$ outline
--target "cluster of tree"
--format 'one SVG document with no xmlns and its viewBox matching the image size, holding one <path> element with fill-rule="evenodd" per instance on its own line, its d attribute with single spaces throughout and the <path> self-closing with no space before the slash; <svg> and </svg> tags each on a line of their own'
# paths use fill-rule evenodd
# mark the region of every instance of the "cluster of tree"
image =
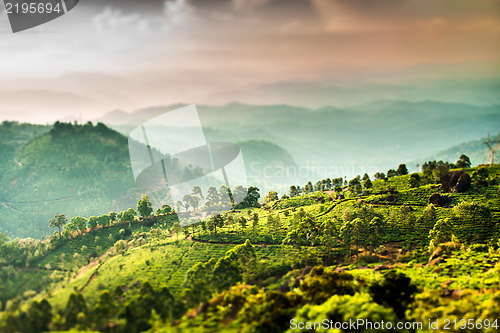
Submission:
<svg viewBox="0 0 500 333">
<path fill-rule="evenodd" d="M 343 212 L 341 220 L 341 226 L 339 232 L 339 237 L 342 241 L 346 255 L 350 260 L 352 246 L 356 246 L 356 254 L 359 247 L 363 247 L 371 252 L 380 245 L 381 245 L 385 238 L 385 226 L 383 220 L 383 216 L 375 211 L 372 206 L 362 204 L 352 208 L 348 207 Z"/>
<path fill-rule="evenodd" d="M 459 159 L 455 164 L 441 161 L 431 161 L 425 162 L 422 166 L 423 177 L 422 177 L 417 173 L 411 173 L 409 181 L 410 187 L 415 188 L 421 185 L 438 182 L 443 182 L 443 176 L 447 182 L 450 169 L 463 168 L 461 169 L 469 168 L 471 165 L 470 159 L 465 155 L 461 155 Z M 386 180 L 392 177 L 406 175 L 409 173 L 405 164 L 400 164 L 396 170 L 392 169 L 387 171 L 387 175 L 382 172 L 375 173 L 374 178 L 378 180 Z"/>
<path fill-rule="evenodd" d="M 429 233 L 430 247 L 432 249 L 436 248 L 439 244 L 451 241 L 459 242 L 464 244 L 479 243 L 489 243 L 493 244 L 496 240 L 494 235 L 500 232 L 500 227 L 494 221 L 490 208 L 483 204 L 475 202 L 464 201 L 453 207 L 452 217 L 439 219 L 435 224 Z"/>
<path fill-rule="evenodd" d="M 391 271 L 387 273 L 378 281 L 371 282 L 367 285 L 367 280 L 360 283 L 350 274 L 345 272 L 337 272 L 317 266 L 310 271 L 304 268 L 302 281 L 292 291 L 287 287 L 288 280 L 284 285 L 286 293 L 275 290 L 263 290 L 254 286 L 238 285 L 227 290 L 213 299 L 188 317 L 184 317 L 180 322 L 175 324 L 176 329 L 188 331 L 193 331 L 202 325 L 209 331 L 218 331 L 227 330 L 261 332 L 282 332 L 290 329 L 291 325 L 300 322 L 305 326 L 298 331 L 316 331 L 320 329 L 312 324 L 315 322 L 322 322 L 326 317 L 336 322 L 349 321 L 356 314 L 362 312 L 363 319 L 374 322 L 381 321 L 393 323 L 394 327 L 396 322 L 408 320 L 405 312 L 413 303 L 417 289 L 410 279 L 404 274 Z M 368 292 L 364 291 L 364 287 L 368 287 Z M 404 329 L 400 332 L 410 332 Z"/>
<path fill-rule="evenodd" d="M 140 288 L 134 296 L 125 298 L 123 289 L 118 285 L 113 292 L 103 290 L 94 305 L 89 304 L 79 292 L 71 294 L 65 307 L 56 313 L 47 300 L 33 301 L 27 310 L 23 311 L 18 307 L 10 308 L 4 315 L 3 320 L 0 324 L 0 332 L 13 332 L 28 333 L 45 332 L 51 330 L 68 330 L 72 329 L 85 330 L 132 332 L 142 332 L 151 328 L 151 322 L 156 318 L 162 321 L 166 321 L 179 318 L 185 311 L 184 303 L 175 299 L 167 287 L 153 288 L 149 282 L 145 281 L 139 286 Z"/>
<path fill-rule="evenodd" d="M 410 279 L 403 274 L 390 271 L 379 280 L 370 283 L 357 281 L 353 275 L 345 272 L 338 272 L 318 266 L 304 270 L 301 280 L 296 289 L 290 291 L 285 281 L 285 291 L 260 289 L 256 286 L 248 286 L 256 269 L 256 258 L 253 246 L 248 241 L 227 252 L 225 256 L 217 261 L 212 259 L 205 263 L 197 263 L 187 272 L 181 298 L 182 302 L 174 297 L 165 285 L 155 289 L 147 280 L 126 294 L 121 286 L 116 286 L 113 291 L 103 290 L 94 303 L 87 302 L 81 293 L 71 294 L 64 308 L 56 311 L 46 300 L 34 301 L 25 309 L 13 305 L 2 316 L 0 332 L 11 332 L 30 333 L 54 330 L 85 330 L 131 332 L 140 332 L 168 326 L 181 330 L 192 331 L 201 325 L 211 331 L 219 331 L 228 324 L 245 330 L 263 332 L 280 332 L 288 329 L 293 318 L 306 322 L 320 318 L 343 318 L 362 307 L 365 318 L 374 321 L 382 319 L 386 321 L 406 320 L 406 310 L 412 305 L 416 288 Z M 187 316 L 183 316 L 187 309 L 196 309 Z M 197 305 L 211 299 L 202 306 Z M 368 286 L 368 294 L 363 290 Z M 242 281 L 248 284 L 237 284 Z"/>
<path fill-rule="evenodd" d="M 188 270 L 183 285 L 182 297 L 185 301 L 187 306 L 191 308 L 197 305 L 201 302 L 208 300 L 215 292 L 219 292 L 225 290 L 239 282 L 243 281 L 248 282 L 255 270 L 256 264 L 256 256 L 254 247 L 248 239 L 244 244 L 238 245 L 226 252 L 225 256 L 217 260 L 212 258 L 204 263 L 198 263 Z"/>
<path fill-rule="evenodd" d="M 442 160 L 438 161 L 434 161 L 436 160 L 425 162 L 422 166 L 422 170 L 424 173 L 429 171 L 433 171 L 438 169 L 441 168 L 446 168 L 447 170 L 451 169 L 455 169 L 459 168 L 463 169 L 471 167 L 471 162 L 469 157 L 463 154 L 462 154 L 455 164 L 448 162 L 443 162 Z"/>
<path fill-rule="evenodd" d="M 80 216 L 72 217 L 68 224 L 68 220 L 64 214 L 56 214 L 54 218 L 49 220 L 49 228 L 58 228 L 55 234 L 59 238 L 68 238 L 76 235 L 80 235 L 90 229 L 91 231 L 99 227 L 100 228 L 107 227 L 119 223 L 130 223 L 134 221 L 139 213 L 141 219 L 146 225 L 151 226 L 166 216 L 174 212 L 171 207 L 165 204 L 160 208 L 158 208 L 153 216 L 153 212 L 152 203 L 148 195 L 143 195 L 138 202 L 136 212 L 132 207 L 126 210 L 118 213 L 112 212 L 98 216 L 90 216 L 88 219 Z M 52 241 L 54 239 L 48 237 L 47 239 Z M 164 223 L 167 219 L 163 219 Z M 171 227 L 171 225 L 167 225 L 167 227 Z"/>
<path fill-rule="evenodd" d="M 259 188 L 252 186 L 247 188 L 240 185 L 236 186 L 233 191 L 228 187 L 224 185 L 221 185 L 218 191 L 214 186 L 208 187 L 206 196 L 204 198 L 201 188 L 198 186 L 194 186 L 190 194 L 185 194 L 176 204 L 178 213 L 184 210 L 187 212 L 191 209 L 196 211 L 200 207 L 205 211 L 224 211 L 233 208 L 242 209 L 240 208 L 259 207 L 258 201 L 260 197 Z"/>
<path fill-rule="evenodd" d="M 344 184 L 343 178 L 335 178 L 331 179 L 329 178 L 317 181 L 313 186 L 312 182 L 310 181 L 302 187 L 299 185 L 294 185 L 290 186 L 289 197 L 294 197 L 315 192 L 322 191 L 327 191 L 334 190 L 340 192 L 342 187 Z"/>
<path fill-rule="evenodd" d="M 455 164 L 448 162 L 438 161 L 434 161 L 436 160 L 425 162 L 422 166 L 423 178 L 427 180 L 427 183 L 436 182 L 438 183 L 442 181 L 442 177 L 449 174 L 450 169 L 455 169 L 459 168 L 463 169 L 471 167 L 471 162 L 468 156 L 462 154 L 459 159 Z"/>
<path fill-rule="evenodd" d="M 370 205 L 361 203 L 344 209 L 341 217 L 317 222 L 315 218 L 301 209 L 294 214 L 291 221 L 292 227 L 283 242 L 297 247 L 306 246 L 322 246 L 326 248 L 329 255 L 334 247 L 342 246 L 347 258 L 351 259 L 353 247 L 358 254 L 359 248 L 363 248 L 369 252 L 373 252 L 381 245 L 391 241 L 397 241 L 401 239 L 401 230 L 413 230 L 409 239 L 413 239 L 413 233 L 420 240 L 425 240 L 429 234 L 432 247 L 436 244 L 454 239 L 462 243 L 469 244 L 473 242 L 485 243 L 496 241 L 495 236 L 498 232 L 492 218 L 491 211 L 486 205 L 464 201 L 453 208 L 451 218 L 438 220 L 435 206 L 431 203 L 425 208 L 420 216 L 415 215 L 412 207 L 407 204 L 401 205 L 397 210 L 393 208 L 387 219 Z"/>
<path fill-rule="evenodd" d="M 115 222 L 126 223 L 132 222 L 137 215 L 136 211 L 131 208 L 120 213 L 112 212 L 98 216 L 91 216 L 87 219 L 83 217 L 77 216 L 72 218 L 68 224 L 68 220 L 64 214 L 56 214 L 53 219 L 49 219 L 49 228 L 59 228 L 56 232 L 59 237 L 67 238 L 76 234 L 80 235 L 88 229 L 92 230 L 98 227 L 105 227 L 113 225 Z"/>
<path fill-rule="evenodd" d="M 347 189 L 349 189 L 352 193 L 359 194 L 369 191 L 373 186 L 373 185 L 369 176 L 365 173 L 362 178 L 360 175 L 358 175 L 349 181 Z"/>
<path fill-rule="evenodd" d="M 94 126 L 92 122 L 87 122 L 86 124 L 68 123 L 56 121 L 49 132 L 50 136 L 54 139 L 58 139 L 64 136 L 81 137 L 87 137 L 92 134 L 96 133 L 102 136 L 112 136 L 117 139 L 123 139 L 124 137 L 113 130 L 109 128 L 103 123 L 99 122 Z"/>
<path fill-rule="evenodd" d="M 370 190 L 373 186 L 369 176 L 365 173 L 362 178 L 359 174 L 349 182 L 341 177 L 331 179 L 329 178 L 318 181 L 313 185 L 310 180 L 303 188 L 297 185 L 291 185 L 289 193 L 289 197 L 294 197 L 320 191 L 334 191 L 338 193 L 342 192 L 343 189 L 349 189 L 352 193 L 359 194 L 364 191 Z M 287 194 L 284 194 L 283 198 L 288 198 Z M 277 193 L 276 196 L 277 199 Z"/>
<path fill-rule="evenodd" d="M 0 233 L 0 256 L 2 264 L 12 265 L 16 267 L 25 267 L 31 264 L 36 260 L 42 257 L 54 247 L 49 241 L 43 241 L 31 238 L 24 238 L 22 239 L 16 238 L 10 241 L 6 235 Z"/>
<path fill-rule="evenodd" d="M 364 191 L 370 190 L 373 186 L 372 181 L 366 172 L 361 178 L 360 174 L 348 182 L 341 177 L 332 179 L 328 178 L 316 182 L 314 186 L 310 180 L 304 187 L 297 185 L 291 185 L 289 193 L 289 197 L 294 197 L 318 191 L 327 191 L 334 190 L 339 193 L 347 186 L 351 193 L 360 194 Z M 467 168 L 471 166 L 470 159 L 465 155 L 461 155 L 460 159 L 454 164 L 448 162 L 438 161 L 440 162 L 433 161 L 425 162 L 422 166 L 422 170 L 424 174 L 424 179 L 427 179 L 427 183 L 432 182 L 431 175 L 435 181 L 439 182 L 442 176 L 449 172 L 453 168 Z M 389 169 L 386 174 L 379 172 L 375 173 L 374 178 L 377 180 L 387 180 L 392 177 L 405 175 L 409 174 L 406 164 L 400 164 L 397 169 Z M 417 187 L 421 185 L 422 180 L 418 173 L 413 173 L 410 177 L 410 187 Z M 267 203 L 278 199 L 277 192 L 271 191 L 267 200 L 263 200 Z"/>
</svg>

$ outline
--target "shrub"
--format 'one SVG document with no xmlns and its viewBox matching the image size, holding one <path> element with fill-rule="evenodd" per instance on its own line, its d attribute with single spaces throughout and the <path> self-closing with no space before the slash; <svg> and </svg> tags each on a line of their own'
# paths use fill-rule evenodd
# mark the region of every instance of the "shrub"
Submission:
<svg viewBox="0 0 500 333">
<path fill-rule="evenodd" d="M 322 266 L 317 266 L 312 269 L 308 277 L 301 283 L 300 288 L 304 294 L 304 298 L 310 303 L 315 304 L 321 304 L 335 294 L 340 295 L 353 295 L 355 291 L 353 283 L 353 276 L 345 272 L 326 271 Z"/>
<path fill-rule="evenodd" d="M 489 248 L 488 245 L 484 244 L 473 244 L 472 246 L 471 244 L 470 251 L 473 252 L 480 252 L 485 253 L 489 252 Z"/>
</svg>

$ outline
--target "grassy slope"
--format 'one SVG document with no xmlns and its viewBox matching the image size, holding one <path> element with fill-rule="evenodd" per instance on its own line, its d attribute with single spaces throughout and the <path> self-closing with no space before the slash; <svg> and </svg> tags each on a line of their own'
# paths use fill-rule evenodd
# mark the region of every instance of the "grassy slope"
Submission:
<svg viewBox="0 0 500 333">
<path fill-rule="evenodd" d="M 70 217 L 79 215 L 88 216 L 120 209 L 122 207 L 130 207 L 139 195 L 128 190 L 134 188 L 134 181 L 129 167 L 129 158 L 127 146 L 127 139 L 120 134 L 103 126 L 85 126 L 74 127 L 74 131 L 61 129 L 55 132 L 59 135 L 55 136 L 50 133 L 44 133 L 16 146 L 12 157 L 14 161 L 4 168 L 1 180 L 3 206 L 0 206 L 0 213 L 3 217 L 0 231 L 12 237 L 42 236 L 48 233 L 47 222 L 55 213 L 62 213 Z"/>
<path fill-rule="evenodd" d="M 149 280 L 155 287 L 165 281 L 173 293 L 179 295 L 186 271 L 198 262 L 221 257 L 237 243 L 249 238 L 253 243 L 264 243 L 270 239 L 262 236 L 270 234 L 266 221 L 269 212 L 280 216 L 283 227 L 276 239 L 271 239 L 271 243 L 280 243 L 291 223 L 291 215 L 287 217 L 284 213 L 301 207 L 320 221 L 335 218 L 340 218 L 347 207 L 357 205 L 358 198 L 354 198 L 337 201 L 327 201 L 322 204 L 315 201 L 320 194 L 314 193 L 304 196 L 271 203 L 269 211 L 262 209 L 245 209 L 235 213 L 235 217 L 248 217 L 250 210 L 259 214 L 260 219 L 255 236 L 250 225 L 243 231 L 238 223 L 221 229 L 218 236 L 209 236 L 197 235 L 197 239 L 215 242 L 213 244 L 188 241 L 181 236 L 179 244 L 175 243 L 175 238 L 165 234 L 158 240 L 149 239 L 146 244 L 129 249 L 123 254 L 116 255 L 111 251 L 106 252 L 115 242 L 107 237 L 125 226 L 115 226 L 99 230 L 74 239 L 49 254 L 37 262 L 34 268 L 19 270 L 19 281 L 14 288 L 19 288 L 19 294 L 25 293 L 26 299 L 30 299 L 34 293 L 29 290 L 38 291 L 37 300 L 46 297 L 55 308 L 62 308 L 73 290 L 81 291 L 86 299 L 93 303 L 101 291 L 119 286 L 129 290 L 129 295 L 133 295 L 137 281 Z M 423 288 L 440 288 L 442 283 L 451 279 L 455 288 L 466 288 L 477 291 L 498 282 L 488 271 L 499 261 L 500 256 L 496 254 L 465 252 L 457 253 L 442 266 L 443 270 L 436 274 L 435 268 L 421 265 L 422 261 L 412 261 L 408 264 L 401 264 L 399 268 L 416 280 Z M 382 201 L 387 194 L 381 193 L 388 187 L 398 189 L 397 202 L 393 205 L 375 205 L 375 208 L 387 218 L 393 210 L 398 211 L 402 202 L 410 202 L 417 217 L 421 215 L 430 195 L 437 192 L 436 185 L 427 185 L 412 189 L 408 185 L 408 176 L 393 177 L 387 181 L 374 181 L 372 192 L 360 198 L 368 203 Z M 269 245 L 256 247 L 259 260 L 268 265 L 286 265 L 291 266 L 295 256 L 293 247 L 288 246 Z M 484 189 L 476 189 L 464 194 L 448 194 L 454 198 L 454 204 L 464 200 L 475 200 L 489 204 L 494 212 L 494 217 L 498 223 L 498 199 L 499 185 L 493 185 Z M 354 275 L 370 280 L 380 278 L 380 273 L 369 269 L 352 266 Z M 287 278 L 279 275 L 266 281 L 266 285 L 273 288 L 278 286 Z M 88 265 L 86 263 L 89 253 L 99 249 L 101 258 Z M 137 222 L 130 225 L 132 231 L 137 234 L 149 230 Z M 438 218 L 450 216 L 451 212 L 449 208 L 437 208 Z M 500 166 L 490 168 L 497 180 L 500 173 Z M 52 287 L 46 286 L 49 281 L 56 281 Z M 365 267 L 372 267 L 379 263 L 373 263 Z M 309 248 L 302 253 L 316 250 Z M 88 247 L 82 252 L 82 246 Z M 475 168 L 466 171 L 472 172 Z M 61 271 L 63 269 L 73 272 Z"/>
</svg>

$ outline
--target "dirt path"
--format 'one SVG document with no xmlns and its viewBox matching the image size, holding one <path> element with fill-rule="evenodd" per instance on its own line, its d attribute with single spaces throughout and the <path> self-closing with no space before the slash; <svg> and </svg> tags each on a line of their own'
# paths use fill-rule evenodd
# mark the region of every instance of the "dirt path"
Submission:
<svg viewBox="0 0 500 333">
<path fill-rule="evenodd" d="M 23 212 L 16 209 L 8 206 L 7 203 L 8 202 L 1 202 L 2 206 L 3 206 L 7 209 L 20 213 L 24 213 Z"/>
<path fill-rule="evenodd" d="M 110 251 L 111 253 L 111 249 L 108 249 L 105 253 L 88 264 L 82 268 L 78 274 L 76 275 L 75 279 L 79 276 L 84 273 L 89 269 L 97 264 L 98 266 L 93 273 L 85 285 L 80 289 L 80 293 L 84 291 L 90 284 L 98 273 L 100 268 L 104 265 L 105 261 L 104 258 Z M 100 259 L 101 263 L 98 263 Z"/>
<path fill-rule="evenodd" d="M 96 269 L 88 280 L 86 284 L 79 290 L 79 293 L 81 293 L 87 288 L 97 275 L 99 271 L 99 270 L 104 263 L 104 262 L 100 264 Z"/>
</svg>

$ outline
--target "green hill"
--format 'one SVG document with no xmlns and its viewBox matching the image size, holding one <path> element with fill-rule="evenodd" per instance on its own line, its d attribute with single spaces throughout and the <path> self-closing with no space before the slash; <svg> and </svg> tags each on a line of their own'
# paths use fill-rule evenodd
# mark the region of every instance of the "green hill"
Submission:
<svg viewBox="0 0 500 333">
<path fill-rule="evenodd" d="M 31 137 L 28 142 L 19 142 L 18 147 L 12 147 L 10 162 L 3 164 L 0 195 L 1 200 L 0 213 L 1 218 L 0 231 L 18 237 L 34 236 L 39 237 L 48 233 L 48 221 L 56 212 L 63 213 L 71 217 L 79 215 L 88 216 L 128 207 L 139 198 L 134 190 L 134 180 L 131 172 L 126 138 L 120 134 L 101 124 L 74 125 L 57 122 L 51 129 L 40 135 Z M 6 134 L 11 140 L 17 140 L 15 135 Z"/>
<path fill-rule="evenodd" d="M 265 196 L 262 207 L 232 210 L 215 219 L 182 228 L 175 228 L 176 214 L 159 212 L 152 218 L 127 222 L 120 217 L 108 225 L 51 236 L 42 241 L 30 240 L 0 241 L 2 287 L 1 294 L 0 331 L 26 330 L 23 325 L 54 330 L 78 329 L 83 330 L 136 332 L 151 329 L 156 332 L 195 331 L 199 332 L 288 331 L 292 319 L 312 321 L 335 317 L 342 321 L 357 318 L 395 323 L 399 321 L 424 322 L 474 316 L 489 324 L 481 331 L 496 332 L 500 307 L 500 201 L 500 165 L 466 169 L 461 179 L 472 178 L 471 187 L 456 193 L 442 192 L 433 172 L 420 173 L 418 179 L 413 175 L 404 175 L 363 183 L 360 189 L 353 183 L 336 189 L 343 195 L 337 199 L 325 192 L 313 192 L 282 199 Z M 447 197 L 442 203 L 430 205 L 431 196 Z"/>
<path fill-rule="evenodd" d="M 0 195 L 0 231 L 12 237 L 39 237 L 48 233 L 48 221 L 56 212 L 63 213 L 69 217 L 98 215 L 104 212 L 125 210 L 129 207 L 133 207 L 142 194 L 136 189 L 130 166 L 127 138 L 100 123 L 95 126 L 89 123 L 84 125 L 75 125 L 57 122 L 53 127 L 24 125 L 6 122 L 0 129 L 0 135 L 3 140 L 0 149 L 5 157 L 0 163 L 1 180 Z M 296 166 L 292 157 L 282 148 L 272 143 L 261 141 L 244 141 L 239 143 L 244 155 L 249 182 L 263 188 L 275 188 L 280 184 L 288 184 L 291 176 L 284 171 Z M 270 169 L 274 176 L 268 179 L 262 175 Z M 274 177 L 276 172 L 281 172 L 281 177 Z"/>
</svg>

